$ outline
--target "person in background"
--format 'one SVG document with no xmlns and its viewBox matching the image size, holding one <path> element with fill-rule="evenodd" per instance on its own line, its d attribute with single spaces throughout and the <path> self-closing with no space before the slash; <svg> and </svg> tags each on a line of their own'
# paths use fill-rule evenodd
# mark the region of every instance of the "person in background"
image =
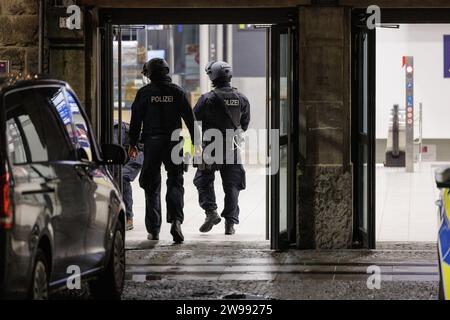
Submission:
<svg viewBox="0 0 450 320">
<path fill-rule="evenodd" d="M 134 215 L 133 210 L 133 199 L 132 186 L 131 184 L 136 178 L 140 172 L 143 164 L 144 159 L 144 155 L 142 151 L 142 148 L 138 148 L 138 156 L 134 159 L 130 158 L 128 162 L 122 167 L 122 194 L 126 209 L 126 230 L 128 231 L 133 229 L 133 219 Z M 122 139 L 121 144 L 127 151 L 129 147 L 129 124 L 125 122 L 122 122 Z M 119 124 L 115 122 L 114 129 L 114 139 L 115 143 L 118 143 L 119 128 Z"/>
</svg>

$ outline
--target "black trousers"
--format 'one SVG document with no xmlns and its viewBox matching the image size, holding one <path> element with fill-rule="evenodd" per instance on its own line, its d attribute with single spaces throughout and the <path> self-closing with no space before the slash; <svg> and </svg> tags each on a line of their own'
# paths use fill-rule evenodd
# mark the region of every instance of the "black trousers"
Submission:
<svg viewBox="0 0 450 320">
<path fill-rule="evenodd" d="M 131 182 L 133 182 L 138 175 L 141 170 L 144 156 L 142 152 L 139 152 L 137 160 L 131 160 L 122 168 L 123 184 L 122 190 L 122 194 L 126 209 L 126 216 L 128 219 L 132 219 L 134 215 L 133 212 L 133 198 Z"/>
<path fill-rule="evenodd" d="M 203 210 L 208 211 L 217 209 L 216 199 L 214 187 L 215 172 L 219 170 L 222 180 L 222 184 L 225 195 L 224 202 L 224 208 L 221 214 L 227 221 L 235 224 L 239 224 L 239 209 L 238 200 L 240 191 L 246 188 L 245 170 L 241 164 L 224 164 L 214 170 L 197 170 L 194 180 L 194 183 L 198 190 L 199 196 L 199 203 Z"/>
<path fill-rule="evenodd" d="M 177 165 L 172 162 L 171 157 L 172 148 L 178 143 L 170 141 L 170 137 L 164 136 L 155 136 L 146 138 L 144 148 L 144 162 L 139 181 L 141 187 L 145 190 L 146 206 L 146 212 L 145 221 L 147 232 L 154 234 L 159 233 L 162 221 L 161 210 L 161 166 L 163 163 L 167 174 L 167 191 L 166 195 L 167 215 L 167 222 L 171 223 L 177 220 L 182 223 L 184 220 L 184 214 L 183 210 L 184 204 L 184 190 L 183 165 Z"/>
</svg>

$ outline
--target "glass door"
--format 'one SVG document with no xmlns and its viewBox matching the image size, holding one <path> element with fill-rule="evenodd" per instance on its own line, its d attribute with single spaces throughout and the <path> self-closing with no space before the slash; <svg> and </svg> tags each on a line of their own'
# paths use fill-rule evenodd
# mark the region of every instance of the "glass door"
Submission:
<svg viewBox="0 0 450 320">
<path fill-rule="evenodd" d="M 352 123 L 352 155 L 354 167 L 354 240 L 355 246 L 370 248 L 375 248 L 375 132 L 375 29 L 371 30 L 367 28 L 364 17 L 361 18 L 357 17 L 354 19 L 353 34 L 353 64 L 354 70 L 353 74 Z"/>
<path fill-rule="evenodd" d="M 294 92 L 292 84 L 297 82 L 293 81 L 296 74 L 293 67 L 293 57 L 294 39 L 292 27 L 275 25 L 270 27 L 270 43 L 269 47 L 270 65 L 269 111 L 268 113 L 269 145 L 270 166 L 267 184 L 270 197 L 268 208 L 270 219 L 271 249 L 281 249 L 295 242 L 295 177 L 294 134 L 293 122 L 294 114 L 293 110 Z"/>
</svg>

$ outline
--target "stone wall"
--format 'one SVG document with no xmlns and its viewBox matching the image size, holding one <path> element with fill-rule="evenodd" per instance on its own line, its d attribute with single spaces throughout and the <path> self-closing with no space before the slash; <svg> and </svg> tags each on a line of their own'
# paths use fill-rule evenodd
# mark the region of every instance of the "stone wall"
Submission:
<svg viewBox="0 0 450 320">
<path fill-rule="evenodd" d="M 299 205 L 299 220 L 298 247 L 308 249 L 314 248 L 325 249 L 334 249 L 347 248 L 351 247 L 353 222 L 352 215 L 352 175 L 350 171 L 345 171 L 342 166 L 330 165 L 319 165 L 315 166 L 306 166 L 299 182 L 302 192 Z"/>
<path fill-rule="evenodd" d="M 66 7 L 59 7 L 47 6 L 46 10 L 47 40 L 49 44 L 49 64 L 48 73 L 53 77 L 65 81 L 73 88 L 81 102 L 85 103 L 85 77 L 86 71 L 85 60 L 84 25 L 83 13 L 82 16 L 82 30 L 71 30 L 59 27 L 59 18 L 67 16 Z"/>
<path fill-rule="evenodd" d="M 38 5 L 36 0 L 0 0 L 0 60 L 10 60 L 10 71 L 14 72 L 37 73 L 38 69 Z"/>
<path fill-rule="evenodd" d="M 299 16 L 300 50 L 300 112 L 301 160 L 298 196 L 299 201 L 297 243 L 297 247 L 312 249 L 350 248 L 352 244 L 353 215 L 352 204 L 352 174 L 350 160 L 350 62 L 350 9 L 339 7 L 301 7 Z"/>
</svg>

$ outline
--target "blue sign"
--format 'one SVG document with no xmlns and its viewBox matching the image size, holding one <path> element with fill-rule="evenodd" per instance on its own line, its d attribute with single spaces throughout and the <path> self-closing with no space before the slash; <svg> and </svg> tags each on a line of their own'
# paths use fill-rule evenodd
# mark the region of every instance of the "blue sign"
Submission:
<svg viewBox="0 0 450 320">
<path fill-rule="evenodd" d="M 407 99 L 407 105 L 409 106 L 413 106 L 413 97 L 412 96 L 408 96 Z"/>
<path fill-rule="evenodd" d="M 450 78 L 450 35 L 444 35 L 444 78 Z"/>
</svg>

